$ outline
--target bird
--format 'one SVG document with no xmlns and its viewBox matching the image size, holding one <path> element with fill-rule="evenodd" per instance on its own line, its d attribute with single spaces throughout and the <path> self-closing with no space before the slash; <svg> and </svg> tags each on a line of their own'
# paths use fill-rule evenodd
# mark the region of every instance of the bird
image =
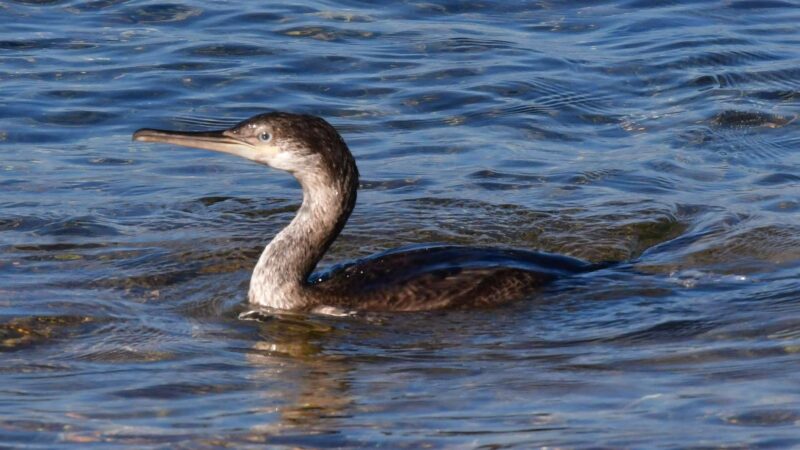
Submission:
<svg viewBox="0 0 800 450">
<path fill-rule="evenodd" d="M 241 157 L 291 174 L 302 188 L 302 202 L 291 222 L 275 235 L 264 249 L 256 264 L 250 281 L 248 299 L 252 307 L 273 310 L 341 315 L 357 312 L 405 312 L 494 307 L 527 298 L 557 278 L 589 272 L 604 266 L 567 256 L 514 248 L 475 247 L 443 244 L 417 245 L 388 251 L 337 266 L 322 275 L 312 274 L 321 259 L 342 230 L 355 206 L 360 176 L 354 157 L 340 134 L 329 122 L 317 116 L 282 112 L 269 112 L 256 115 L 224 130 L 187 132 L 142 128 L 133 133 L 133 141 L 168 144 L 214 151 Z"/>
</svg>

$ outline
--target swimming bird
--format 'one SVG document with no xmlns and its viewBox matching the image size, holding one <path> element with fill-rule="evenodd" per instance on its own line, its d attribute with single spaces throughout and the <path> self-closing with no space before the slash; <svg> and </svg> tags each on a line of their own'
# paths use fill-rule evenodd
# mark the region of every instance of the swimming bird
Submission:
<svg viewBox="0 0 800 450">
<path fill-rule="evenodd" d="M 268 243 L 255 266 L 250 283 L 249 302 L 257 306 L 283 310 L 310 311 L 335 314 L 356 311 L 421 311 L 451 308 L 471 308 L 493 306 L 524 298 L 556 278 L 594 270 L 597 266 L 574 258 L 525 250 L 441 245 L 419 246 L 386 252 L 341 266 L 324 275 L 311 277 L 313 270 L 345 225 L 356 203 L 359 175 L 354 158 L 345 142 L 335 128 L 322 118 L 307 115 L 273 112 L 255 116 L 225 130 L 207 132 L 188 132 L 147 129 L 137 130 L 132 137 L 136 141 L 164 143 L 209 150 L 235 155 L 294 175 L 302 188 L 303 200 L 293 220 Z"/>
</svg>

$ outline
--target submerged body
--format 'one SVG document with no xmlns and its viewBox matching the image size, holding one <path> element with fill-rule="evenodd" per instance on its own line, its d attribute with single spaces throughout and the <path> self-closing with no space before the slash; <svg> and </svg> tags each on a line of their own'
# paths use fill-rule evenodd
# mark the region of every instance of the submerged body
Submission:
<svg viewBox="0 0 800 450">
<path fill-rule="evenodd" d="M 595 266 L 570 257 L 518 250 L 445 246 L 419 247 L 411 250 L 389 252 L 336 269 L 324 276 L 309 279 L 316 265 L 341 231 L 355 205 L 358 185 L 358 171 L 352 155 L 338 132 L 324 120 L 313 116 L 282 113 L 269 113 L 253 117 L 227 130 L 212 132 L 182 132 L 146 129 L 139 130 L 133 136 L 136 141 L 169 143 L 233 154 L 291 173 L 303 188 L 303 202 L 292 222 L 274 237 L 264 250 L 255 267 L 250 284 L 249 301 L 255 305 L 288 310 L 309 311 L 331 309 L 349 311 L 418 311 L 462 307 L 486 307 L 521 299 L 557 277 L 594 270 Z"/>
</svg>

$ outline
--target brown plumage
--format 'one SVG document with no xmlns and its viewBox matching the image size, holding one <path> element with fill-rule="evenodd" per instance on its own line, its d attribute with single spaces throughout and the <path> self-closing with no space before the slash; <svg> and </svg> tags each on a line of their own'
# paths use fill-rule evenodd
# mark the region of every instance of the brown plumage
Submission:
<svg viewBox="0 0 800 450">
<path fill-rule="evenodd" d="M 280 309 L 308 311 L 416 311 L 455 308 L 487 307 L 521 299 L 557 277 L 594 270 L 596 266 L 568 257 L 520 250 L 447 246 L 429 246 L 389 252 L 336 268 L 326 274 L 309 278 L 316 265 L 344 226 L 355 205 L 358 182 L 358 171 L 352 155 L 338 132 L 324 120 L 313 116 L 282 113 L 268 113 L 253 117 L 227 130 L 193 133 L 143 129 L 134 133 L 134 140 L 169 143 L 233 154 L 291 173 L 303 187 L 303 203 L 291 223 L 273 238 L 260 257 L 251 279 L 249 301 L 256 305 Z"/>
</svg>

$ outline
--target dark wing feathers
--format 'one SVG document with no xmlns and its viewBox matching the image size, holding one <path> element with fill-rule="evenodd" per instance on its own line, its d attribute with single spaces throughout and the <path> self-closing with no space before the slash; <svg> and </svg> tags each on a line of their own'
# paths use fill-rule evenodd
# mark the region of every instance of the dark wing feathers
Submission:
<svg viewBox="0 0 800 450">
<path fill-rule="evenodd" d="M 561 256 L 515 250 L 443 246 L 415 248 L 390 252 L 333 269 L 329 274 L 312 278 L 323 280 L 313 286 L 328 305 L 364 310 L 400 311 L 427 310 L 460 307 L 476 307 L 497 305 L 521 298 L 561 275 L 572 274 L 589 270 L 590 265 L 582 261 Z"/>
</svg>

